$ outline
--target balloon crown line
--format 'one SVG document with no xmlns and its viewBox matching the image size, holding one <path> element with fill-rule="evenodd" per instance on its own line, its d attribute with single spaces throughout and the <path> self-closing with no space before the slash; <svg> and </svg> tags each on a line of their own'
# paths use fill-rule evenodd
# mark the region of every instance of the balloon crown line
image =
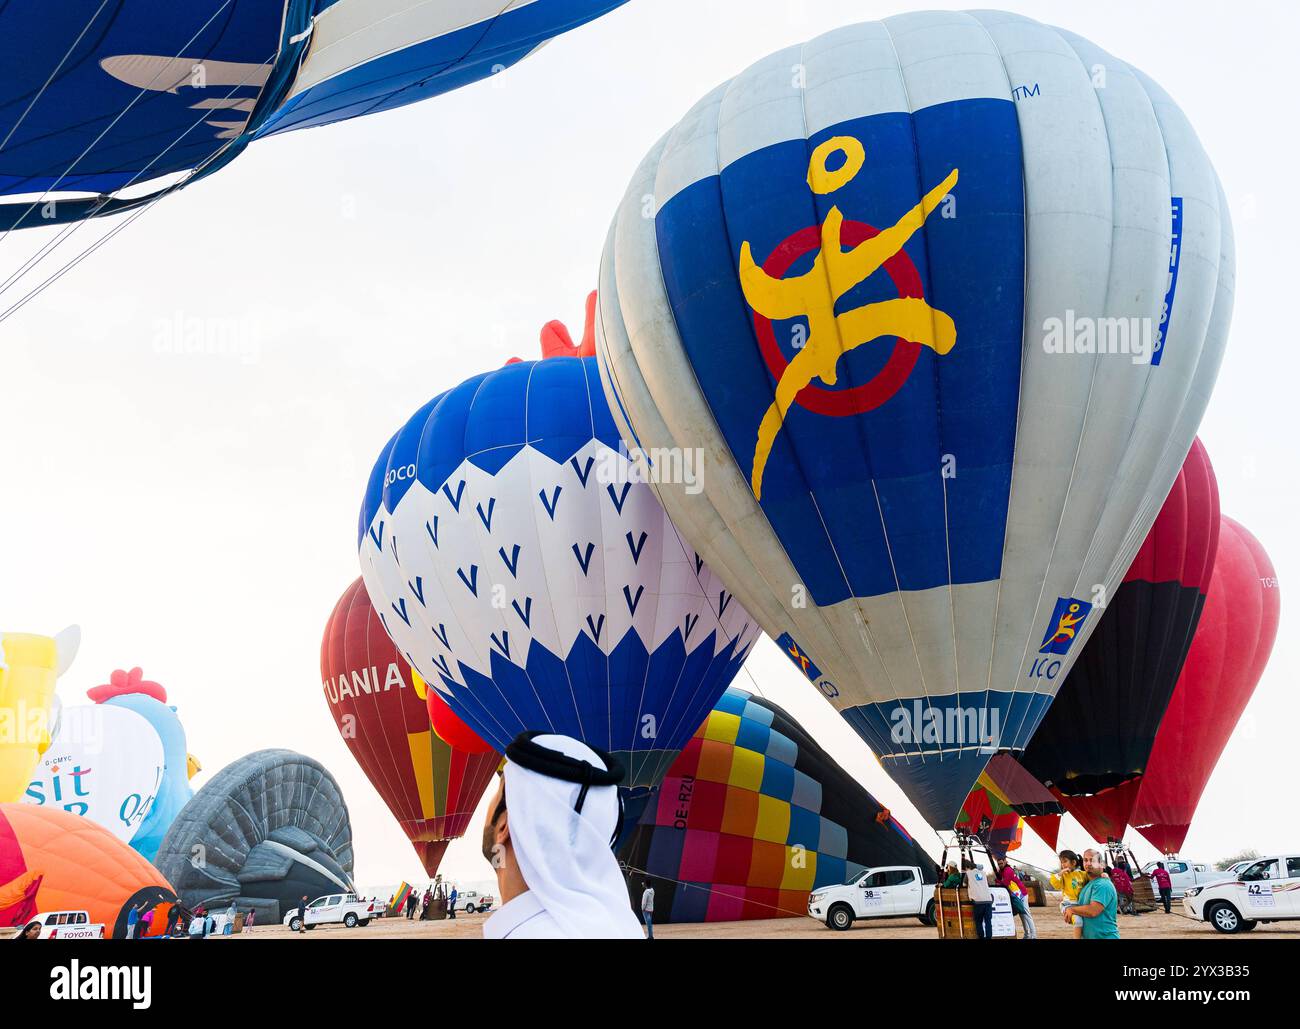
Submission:
<svg viewBox="0 0 1300 1029">
<path fill-rule="evenodd" d="M 594 289 L 588 295 L 586 300 L 583 335 L 579 343 L 575 345 L 569 330 L 565 324 L 558 320 L 551 320 L 542 327 L 540 334 L 540 343 L 543 360 L 562 357 L 592 357 L 596 356 L 594 330 L 594 322 L 597 297 L 597 293 Z M 523 363 L 519 357 L 512 357 L 505 364 Z"/>
<path fill-rule="evenodd" d="M 164 703 L 168 700 L 165 688 L 156 682 L 144 680 L 142 669 L 137 666 L 127 671 L 119 669 L 112 672 L 109 683 L 94 687 L 87 691 L 87 696 L 95 703 L 102 703 L 115 697 L 136 694 L 142 694 Z"/>
</svg>

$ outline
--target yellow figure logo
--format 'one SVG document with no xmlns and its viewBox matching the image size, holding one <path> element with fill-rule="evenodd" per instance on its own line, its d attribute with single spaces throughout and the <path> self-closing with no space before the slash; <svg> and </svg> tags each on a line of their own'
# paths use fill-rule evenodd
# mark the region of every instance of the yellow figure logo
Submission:
<svg viewBox="0 0 1300 1029">
<path fill-rule="evenodd" d="M 1081 605 L 1077 602 L 1072 602 L 1059 617 L 1056 629 L 1045 643 L 1040 648 L 1040 652 L 1048 652 L 1050 648 L 1072 641 L 1076 635 L 1077 627 L 1086 617 L 1086 613 L 1080 614 Z"/>
<path fill-rule="evenodd" d="M 809 332 L 803 347 L 792 359 L 777 383 L 774 400 L 759 425 L 750 483 L 756 497 L 761 499 L 763 471 L 784 418 L 799 393 L 817 378 L 830 387 L 837 382 L 836 366 L 841 355 L 878 338 L 898 336 L 947 355 L 957 340 L 954 320 L 919 297 L 902 297 L 873 303 L 836 315 L 835 303 L 899 252 L 959 180 L 955 169 L 892 226 L 846 251 L 840 239 L 844 218 L 838 207 L 832 207 L 820 228 L 821 246 L 812 268 L 806 274 L 776 279 L 755 263 L 748 240 L 741 245 L 739 275 L 744 296 L 756 313 L 773 320 L 806 316 Z M 814 150 L 809 162 L 808 185 L 815 194 L 828 194 L 851 182 L 865 163 L 864 145 L 854 137 L 840 136 L 825 141 Z M 844 163 L 832 172 L 826 164 L 834 153 L 844 153 Z"/>
</svg>

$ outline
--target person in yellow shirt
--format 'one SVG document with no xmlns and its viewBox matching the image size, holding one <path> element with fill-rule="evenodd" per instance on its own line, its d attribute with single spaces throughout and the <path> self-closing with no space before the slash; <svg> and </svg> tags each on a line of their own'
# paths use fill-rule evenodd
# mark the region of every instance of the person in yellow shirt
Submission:
<svg viewBox="0 0 1300 1029">
<path fill-rule="evenodd" d="M 1077 904 L 1079 895 L 1088 879 L 1081 858 L 1074 851 L 1064 850 L 1059 853 L 1060 872 L 1050 874 L 1049 881 L 1051 886 L 1062 893 L 1061 906 L 1062 913 L 1068 907 Z M 1071 918 L 1074 937 L 1081 938 L 1083 922 L 1081 917 L 1076 915 Z"/>
</svg>

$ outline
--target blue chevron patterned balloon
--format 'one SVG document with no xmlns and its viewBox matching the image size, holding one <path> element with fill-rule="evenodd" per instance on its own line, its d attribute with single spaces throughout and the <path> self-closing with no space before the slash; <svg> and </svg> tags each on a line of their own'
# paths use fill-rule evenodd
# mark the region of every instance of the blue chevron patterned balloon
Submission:
<svg viewBox="0 0 1300 1029">
<path fill-rule="evenodd" d="M 759 631 L 755 622 L 677 532 L 620 439 L 604 399 L 594 359 L 564 358 L 516 364 L 470 379 L 422 407 L 385 447 L 372 472 L 360 518 L 358 545 L 365 585 L 390 634 L 411 664 L 468 724 L 500 751 L 522 730 L 539 729 L 567 734 L 616 754 L 629 771 L 625 784 L 641 797 L 659 781 L 739 670 Z"/>
</svg>

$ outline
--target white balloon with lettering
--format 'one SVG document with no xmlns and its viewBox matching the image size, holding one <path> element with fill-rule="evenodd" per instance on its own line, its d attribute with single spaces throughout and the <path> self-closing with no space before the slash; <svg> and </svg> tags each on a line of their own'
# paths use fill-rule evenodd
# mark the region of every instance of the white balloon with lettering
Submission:
<svg viewBox="0 0 1300 1029">
<path fill-rule="evenodd" d="M 111 705 L 88 704 L 64 707 L 56 735 L 39 763 L 23 798 L 24 802 L 52 807 L 89 818 L 110 830 L 125 843 L 132 839 L 151 809 L 164 769 L 164 749 L 159 735 L 147 720 L 133 711 Z"/>
</svg>

